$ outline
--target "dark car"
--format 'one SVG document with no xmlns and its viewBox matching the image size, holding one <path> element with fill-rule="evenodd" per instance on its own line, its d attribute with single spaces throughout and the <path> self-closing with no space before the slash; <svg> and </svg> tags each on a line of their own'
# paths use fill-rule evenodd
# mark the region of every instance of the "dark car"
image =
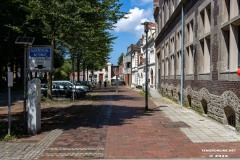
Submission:
<svg viewBox="0 0 240 160">
<path fill-rule="evenodd" d="M 47 95 L 47 84 L 41 84 L 41 91 L 42 95 L 46 97 Z"/>
<path fill-rule="evenodd" d="M 74 95 L 74 99 L 78 99 L 86 96 L 86 92 L 87 93 L 84 89 L 80 88 L 73 88 L 71 87 L 67 89 L 66 97 L 69 98 L 73 99 L 73 95 Z"/>
<path fill-rule="evenodd" d="M 65 83 L 54 83 L 53 81 L 52 88 L 52 96 L 55 97 L 60 98 L 58 97 L 73 98 L 73 94 L 75 99 L 80 99 L 78 98 L 84 97 L 86 96 L 86 92 L 85 90 L 81 88 L 76 88 L 72 86 L 74 85 L 70 85 Z M 47 86 L 46 84 L 42 84 L 41 87 L 41 93 L 45 96 L 47 96 Z"/>
</svg>

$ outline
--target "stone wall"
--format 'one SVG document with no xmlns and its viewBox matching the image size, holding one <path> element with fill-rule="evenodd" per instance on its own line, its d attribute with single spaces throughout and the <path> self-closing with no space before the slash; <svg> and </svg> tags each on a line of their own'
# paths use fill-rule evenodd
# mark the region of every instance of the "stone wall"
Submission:
<svg viewBox="0 0 240 160">
<path fill-rule="evenodd" d="M 224 93 L 219 96 L 214 94 L 210 93 L 207 88 L 202 88 L 198 90 L 193 90 L 191 86 L 187 86 L 184 90 L 184 106 L 189 107 L 190 107 L 198 112 L 202 114 L 204 114 L 213 119 L 225 125 L 230 125 L 234 127 L 239 131 L 240 131 L 240 100 L 236 95 L 234 92 L 226 90 Z M 163 83 L 161 85 L 161 94 L 175 101 L 179 102 L 180 98 L 180 85 L 174 86 L 173 84 Z"/>
</svg>

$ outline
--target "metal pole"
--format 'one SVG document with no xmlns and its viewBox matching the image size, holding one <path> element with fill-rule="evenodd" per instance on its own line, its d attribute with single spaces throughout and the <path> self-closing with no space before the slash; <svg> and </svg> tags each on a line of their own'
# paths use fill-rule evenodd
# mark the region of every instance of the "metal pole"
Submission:
<svg viewBox="0 0 240 160">
<path fill-rule="evenodd" d="M 116 92 L 118 92 L 118 75 L 116 75 Z"/>
<path fill-rule="evenodd" d="M 73 102 L 75 100 L 74 95 L 75 97 L 74 92 L 75 86 L 74 81 L 75 77 L 74 68 L 74 57 L 73 55 L 72 63 L 73 63 L 72 67 L 72 71 L 73 85 L 73 89 L 72 87 L 73 94 L 72 92 L 73 96 Z"/>
<path fill-rule="evenodd" d="M 11 133 L 11 88 L 12 87 L 8 86 L 8 135 L 12 134 Z M 10 73 L 10 67 L 8 67 L 8 73 Z M 10 78 L 9 76 L 8 78 Z"/>
<path fill-rule="evenodd" d="M 148 111 L 148 29 L 146 32 L 146 59 L 145 74 L 146 72 L 145 79 L 145 111 Z M 144 24 L 147 25 L 149 24 Z"/>
<path fill-rule="evenodd" d="M 182 28 L 181 26 L 182 30 L 182 32 L 181 36 L 182 34 L 181 47 L 181 88 L 180 92 L 181 92 L 180 102 L 181 108 L 183 105 L 183 87 L 184 83 L 183 85 L 184 81 L 184 63 L 183 65 L 184 61 L 184 8 L 182 3 L 182 14 L 181 12 L 182 20 Z"/>
<path fill-rule="evenodd" d="M 24 131 L 26 134 L 26 127 L 27 129 L 26 124 L 26 98 L 27 86 L 26 81 L 27 83 L 26 77 L 27 79 L 26 63 L 27 63 L 26 57 L 27 59 L 27 46 L 28 45 L 24 44 L 24 103 L 23 114 L 24 118 L 23 116 L 24 124 Z"/>
</svg>

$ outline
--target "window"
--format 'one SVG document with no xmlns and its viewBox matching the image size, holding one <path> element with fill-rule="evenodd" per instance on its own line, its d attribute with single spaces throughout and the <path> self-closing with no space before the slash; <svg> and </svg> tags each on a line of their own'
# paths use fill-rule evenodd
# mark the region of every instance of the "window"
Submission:
<svg viewBox="0 0 240 160">
<path fill-rule="evenodd" d="M 167 22 L 169 18 L 169 0 L 166 0 L 165 3 L 165 7 L 166 21 L 164 22 Z"/>
<path fill-rule="evenodd" d="M 186 48 L 187 53 L 185 55 L 185 71 L 186 75 L 194 74 L 193 73 L 194 60 L 193 51 L 193 45 L 191 45 Z"/>
<path fill-rule="evenodd" d="M 199 63 L 199 73 L 202 74 L 210 73 L 210 40 L 209 38 L 211 37 L 207 37 L 203 39 L 200 42 L 200 48 Z"/>
<path fill-rule="evenodd" d="M 229 11 L 230 9 L 230 19 L 232 19 L 239 15 L 239 5 L 240 1 L 238 0 L 228 0 L 231 1 Z"/>
<path fill-rule="evenodd" d="M 210 4 L 206 7 L 205 12 L 205 34 L 210 33 L 211 27 L 211 5 Z"/>
<path fill-rule="evenodd" d="M 229 46 L 230 48 L 229 44 L 230 46 L 230 33 L 229 28 L 229 27 L 225 29 L 227 30 L 222 30 L 223 40 L 222 51 L 222 55 L 224 55 L 220 57 L 223 58 L 219 60 L 223 62 L 223 66 L 222 71 L 223 71 L 229 70 L 229 65 L 230 63 L 229 58 L 230 50 Z"/>
<path fill-rule="evenodd" d="M 193 20 L 191 20 L 187 25 L 187 36 L 186 37 L 187 45 L 189 45 L 193 43 L 193 36 L 194 38 L 193 31 Z"/>
<path fill-rule="evenodd" d="M 168 41 L 165 46 L 165 58 L 167 58 L 169 54 L 169 46 Z"/>
<path fill-rule="evenodd" d="M 240 66 L 240 26 L 236 26 L 232 24 L 222 29 L 223 42 L 222 43 L 222 59 L 219 60 L 223 63 L 222 66 L 222 71 L 226 71 L 235 72 Z"/>
<path fill-rule="evenodd" d="M 230 17 L 230 0 L 223 0 L 222 7 L 222 13 L 223 11 L 222 16 L 222 23 L 227 23 L 225 22 L 229 21 Z"/>
<path fill-rule="evenodd" d="M 181 52 L 177 52 L 176 63 L 176 75 L 180 75 L 181 65 Z"/>
<path fill-rule="evenodd" d="M 203 9 L 200 13 L 199 20 L 200 18 L 199 23 L 199 30 L 200 38 L 204 37 L 205 36 L 207 35 L 205 34 L 210 34 L 211 28 L 211 4 L 210 4 L 206 6 L 207 7 Z"/>
<path fill-rule="evenodd" d="M 177 34 L 177 46 L 176 47 L 177 51 L 181 50 L 181 41 L 182 39 L 181 32 L 180 30 Z"/>
<path fill-rule="evenodd" d="M 175 6 L 174 5 L 174 0 L 170 0 L 169 5 L 169 16 L 171 16 L 174 11 L 175 7 L 174 9 Z"/>
<path fill-rule="evenodd" d="M 165 24 L 165 8 L 163 4 L 162 9 L 162 28 Z"/>
<path fill-rule="evenodd" d="M 164 50 L 164 46 L 162 46 L 160 57 L 161 57 L 161 76 L 164 76 L 165 69 L 164 65 L 165 67 L 164 62 L 164 57 L 165 59 Z"/>
<path fill-rule="evenodd" d="M 222 6 L 222 10 L 223 14 L 222 15 L 222 24 L 227 22 L 232 19 L 238 16 L 239 16 L 240 12 L 239 13 L 240 5 L 240 0 L 223 0 Z"/>
<path fill-rule="evenodd" d="M 201 11 L 199 16 L 200 24 L 199 32 L 198 32 L 200 39 L 200 52 L 198 58 L 198 73 L 201 74 L 209 74 L 210 72 L 210 67 L 211 51 L 210 47 L 211 27 L 211 3 L 210 3 Z"/>
<path fill-rule="evenodd" d="M 172 4 L 172 13 L 173 13 L 175 9 L 175 5 L 174 1 L 176 0 L 171 0 Z"/>
<path fill-rule="evenodd" d="M 162 16 L 161 11 L 160 9 L 158 17 L 158 32 L 159 34 L 162 28 L 162 20 L 161 22 L 162 17 L 161 14 Z"/>
<path fill-rule="evenodd" d="M 169 71 L 169 62 L 168 58 L 166 58 L 165 63 L 165 76 L 168 76 L 169 74 L 168 75 Z"/>
<path fill-rule="evenodd" d="M 164 60 L 162 60 L 161 67 L 161 76 L 164 76 L 164 69 L 165 71 L 164 66 Z"/>
<path fill-rule="evenodd" d="M 173 54 L 175 51 L 175 42 L 174 38 L 175 37 L 171 38 L 170 43 L 170 54 Z"/>
<path fill-rule="evenodd" d="M 174 74 L 174 66 L 175 56 L 173 55 L 171 55 L 171 62 L 170 71 L 170 75 L 173 76 Z"/>
</svg>

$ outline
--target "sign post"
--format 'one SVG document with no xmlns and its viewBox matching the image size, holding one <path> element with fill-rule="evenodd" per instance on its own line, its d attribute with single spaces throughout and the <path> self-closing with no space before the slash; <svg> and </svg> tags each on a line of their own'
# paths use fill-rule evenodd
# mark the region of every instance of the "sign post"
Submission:
<svg viewBox="0 0 240 160">
<path fill-rule="evenodd" d="M 8 135 L 12 134 L 11 133 L 11 88 L 13 85 L 13 72 L 10 72 L 10 67 L 8 67 Z"/>
<path fill-rule="evenodd" d="M 27 130 L 26 129 L 26 119 L 27 121 L 26 112 L 26 102 L 27 94 L 26 96 L 27 88 L 27 73 L 28 75 L 27 70 L 27 54 L 26 56 L 27 52 L 28 46 L 31 46 L 33 43 L 35 39 L 35 37 L 26 37 L 26 34 L 25 36 L 21 36 L 17 37 L 16 42 L 15 40 L 15 44 L 24 45 L 24 98 L 23 109 L 23 113 L 24 129 L 25 134 Z"/>
</svg>

